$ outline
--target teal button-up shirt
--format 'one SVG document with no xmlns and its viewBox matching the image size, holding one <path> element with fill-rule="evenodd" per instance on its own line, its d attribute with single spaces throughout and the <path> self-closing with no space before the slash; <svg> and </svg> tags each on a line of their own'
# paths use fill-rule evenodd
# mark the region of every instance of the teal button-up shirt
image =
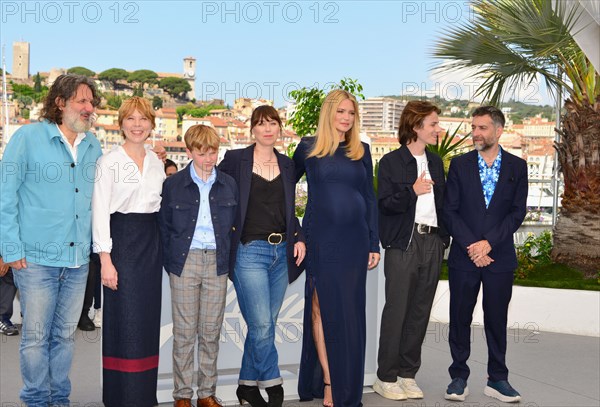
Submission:
<svg viewBox="0 0 600 407">
<path fill-rule="evenodd" d="M 89 262 L 91 235 L 91 201 L 94 182 L 96 161 L 102 154 L 100 142 L 89 132 L 77 147 L 77 162 L 74 162 L 56 124 L 45 121 L 24 126 L 13 135 L 5 150 L 0 169 L 0 252 L 7 263 L 26 257 L 27 262 L 56 267 L 75 267 Z"/>
</svg>

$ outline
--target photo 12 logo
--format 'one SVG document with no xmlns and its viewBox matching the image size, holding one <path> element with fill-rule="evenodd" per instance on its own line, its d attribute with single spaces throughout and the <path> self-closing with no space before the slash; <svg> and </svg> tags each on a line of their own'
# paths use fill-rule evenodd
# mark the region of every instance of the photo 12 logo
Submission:
<svg viewBox="0 0 600 407">
<path fill-rule="evenodd" d="M 323 2 L 282 2 L 272 1 L 258 2 L 246 1 L 208 2 L 204 1 L 201 5 L 202 22 L 241 23 L 277 23 L 281 22 L 290 23 L 297 23 L 301 21 L 311 21 L 314 23 L 321 23 L 330 24 L 339 22 L 339 16 L 340 6 L 338 2 L 333 2 L 329 1 Z"/>
<path fill-rule="evenodd" d="M 57 2 L 35 1 L 31 2 L 19 1 L 1 1 L 1 23 L 15 22 L 26 23 L 72 23 L 77 22 L 96 23 L 103 22 L 124 23 L 128 24 L 139 23 L 139 14 L 140 8 L 138 2 L 83 2 L 73 1 Z"/>
</svg>

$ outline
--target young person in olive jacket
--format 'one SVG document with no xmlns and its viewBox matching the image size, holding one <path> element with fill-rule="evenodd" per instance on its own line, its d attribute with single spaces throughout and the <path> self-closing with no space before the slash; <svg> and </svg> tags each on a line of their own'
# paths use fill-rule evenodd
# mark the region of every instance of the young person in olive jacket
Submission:
<svg viewBox="0 0 600 407">
<path fill-rule="evenodd" d="M 427 327 L 440 272 L 444 249 L 449 243 L 449 236 L 442 224 L 442 206 L 445 182 L 443 164 L 440 157 L 426 150 L 427 145 L 435 144 L 441 132 L 438 116 L 440 109 L 428 102 L 410 101 L 401 115 L 398 136 L 401 148 L 385 155 L 380 162 L 378 184 L 379 229 L 381 242 L 385 251 L 384 269 L 386 280 L 385 290 L 386 300 L 382 316 L 378 362 L 377 379 L 373 387 L 376 392 L 388 399 L 398 400 L 422 398 L 423 393 L 414 380 L 421 363 L 421 348 Z"/>
</svg>

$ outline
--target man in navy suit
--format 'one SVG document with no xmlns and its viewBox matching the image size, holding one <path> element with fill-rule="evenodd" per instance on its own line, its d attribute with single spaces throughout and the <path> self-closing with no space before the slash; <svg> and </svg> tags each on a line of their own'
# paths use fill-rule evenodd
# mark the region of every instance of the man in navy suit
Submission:
<svg viewBox="0 0 600 407">
<path fill-rule="evenodd" d="M 468 393 L 467 380 L 470 372 L 467 363 L 470 353 L 470 325 L 480 286 L 483 283 L 483 304 L 485 332 L 488 348 L 488 381 L 484 393 L 504 402 L 518 402 L 521 396 L 508 382 L 508 370 L 505 363 L 507 319 L 508 306 L 511 298 L 513 278 L 517 263 L 512 234 L 520 227 L 526 213 L 526 201 L 528 190 L 527 169 L 526 162 L 502 149 L 498 142 L 505 124 L 504 114 L 493 106 L 483 106 L 473 111 L 472 132 L 474 150 L 452 160 L 447 180 L 443 212 L 445 225 L 453 240 L 448 260 L 450 296 L 450 320 L 449 341 L 453 362 L 449 369 L 452 380 L 444 397 L 449 400 L 464 401 Z"/>
</svg>

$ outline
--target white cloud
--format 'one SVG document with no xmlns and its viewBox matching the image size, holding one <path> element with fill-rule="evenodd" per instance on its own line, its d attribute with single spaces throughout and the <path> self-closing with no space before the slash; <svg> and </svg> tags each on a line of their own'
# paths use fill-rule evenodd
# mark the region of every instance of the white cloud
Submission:
<svg viewBox="0 0 600 407">
<path fill-rule="evenodd" d="M 446 99 L 459 99 L 480 102 L 483 100 L 481 95 L 475 96 L 479 87 L 485 81 L 480 77 L 475 76 L 475 69 L 463 69 L 461 70 L 454 70 L 438 71 L 434 72 L 429 75 L 429 80 L 431 84 L 413 92 L 422 92 L 424 96 L 430 97 L 436 95 Z M 515 89 L 510 89 L 506 91 L 502 101 L 513 99 L 529 104 L 542 105 L 548 104 L 554 105 L 554 100 L 548 93 L 541 77 L 535 81 L 528 85 Z"/>
</svg>

